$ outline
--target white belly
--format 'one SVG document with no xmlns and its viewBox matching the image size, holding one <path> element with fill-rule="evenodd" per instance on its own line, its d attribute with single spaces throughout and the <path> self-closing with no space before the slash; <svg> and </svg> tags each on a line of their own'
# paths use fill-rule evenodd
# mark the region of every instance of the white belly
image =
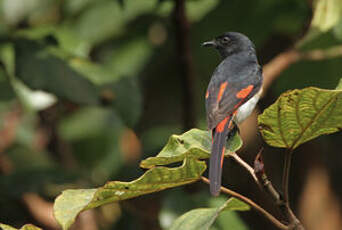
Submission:
<svg viewBox="0 0 342 230">
<path fill-rule="evenodd" d="M 251 114 L 260 98 L 262 92 L 262 88 L 258 93 L 251 98 L 241 106 L 239 108 L 237 113 L 235 117 L 235 121 L 236 123 L 240 123 L 242 122 Z"/>
</svg>

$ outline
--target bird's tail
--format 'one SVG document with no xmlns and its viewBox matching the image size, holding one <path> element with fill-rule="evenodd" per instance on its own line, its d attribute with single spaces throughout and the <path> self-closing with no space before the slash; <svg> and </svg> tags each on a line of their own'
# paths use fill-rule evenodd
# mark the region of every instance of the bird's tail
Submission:
<svg viewBox="0 0 342 230">
<path fill-rule="evenodd" d="M 233 123 L 232 116 L 228 116 L 222 121 L 217 125 L 213 133 L 213 141 L 210 159 L 209 175 L 210 185 L 210 191 L 213 196 L 218 196 L 220 192 L 221 183 L 222 167 L 224 155 L 226 141 L 229 133 L 232 129 Z"/>
</svg>

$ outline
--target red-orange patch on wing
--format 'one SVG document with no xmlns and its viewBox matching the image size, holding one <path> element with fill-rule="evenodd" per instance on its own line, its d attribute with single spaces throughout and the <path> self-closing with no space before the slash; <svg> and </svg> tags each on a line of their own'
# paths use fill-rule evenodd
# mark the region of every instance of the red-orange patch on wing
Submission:
<svg viewBox="0 0 342 230">
<path fill-rule="evenodd" d="M 225 147 L 223 147 L 222 152 L 221 159 L 220 166 L 222 169 L 224 156 L 225 148 Z"/>
<path fill-rule="evenodd" d="M 252 85 L 250 85 L 245 88 L 239 91 L 236 95 L 237 98 L 242 98 L 240 99 L 245 98 L 250 94 L 250 92 L 253 90 L 254 86 Z"/>
<path fill-rule="evenodd" d="M 217 99 L 217 101 L 218 103 L 221 99 L 228 84 L 228 82 L 223 82 L 225 83 L 221 83 Z"/>
<path fill-rule="evenodd" d="M 209 91 L 207 89 L 205 97 L 207 99 L 209 96 Z"/>
<path fill-rule="evenodd" d="M 220 133 L 223 132 L 225 126 L 227 122 L 230 117 L 231 116 L 228 116 L 218 124 L 216 128 L 216 131 Z"/>
</svg>

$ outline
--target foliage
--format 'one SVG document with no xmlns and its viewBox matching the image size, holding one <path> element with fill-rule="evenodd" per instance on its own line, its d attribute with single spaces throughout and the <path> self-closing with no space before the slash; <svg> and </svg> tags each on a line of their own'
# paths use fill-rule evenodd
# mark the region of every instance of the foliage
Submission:
<svg viewBox="0 0 342 230">
<path fill-rule="evenodd" d="M 30 224 L 27 224 L 25 225 L 18 230 L 40 230 L 42 229 Z M 4 230 L 17 230 L 17 229 L 4 224 L 0 224 L 0 227 Z"/>
<path fill-rule="evenodd" d="M 234 198 L 230 198 L 221 206 L 217 208 L 210 208 L 194 209 L 186 213 L 178 218 L 173 224 L 169 230 L 186 229 L 190 230 L 195 229 L 202 230 L 209 229 L 210 227 L 221 212 L 230 210 L 231 211 L 237 210 L 238 211 L 244 211 L 249 210 L 249 206 L 242 202 Z"/>
<path fill-rule="evenodd" d="M 281 95 L 274 104 L 267 108 L 259 118 L 259 125 L 261 125 L 261 132 L 265 141 L 272 146 L 294 149 L 301 144 L 321 135 L 333 133 L 341 130 L 342 118 L 342 90 L 338 89 L 334 90 L 327 90 L 310 87 L 302 90 L 292 90 Z"/>
<path fill-rule="evenodd" d="M 340 0 L 315 0 L 312 6 L 301 0 L 275 1 L 248 1 L 190 0 L 185 2 L 189 28 L 189 42 L 195 75 L 192 85 L 198 129 L 192 129 L 179 135 L 170 135 L 182 132 L 184 90 L 179 62 L 182 58 L 176 48 L 175 0 L 75 0 L 71 1 L 45 0 L 0 0 L 0 222 L 21 226 L 33 216 L 21 205 L 23 195 L 32 191 L 48 201 L 54 201 L 54 216 L 65 230 L 73 224 L 79 212 L 97 207 L 96 214 L 103 220 L 110 215 L 110 221 L 103 221 L 102 229 L 139 229 L 146 221 L 143 214 L 131 212 L 121 201 L 141 196 L 143 207 L 154 206 L 148 217 L 164 228 L 177 229 L 227 229 L 249 229 L 233 211 L 245 211 L 249 209 L 247 205 L 234 198 L 210 205 L 215 199 L 209 197 L 197 184 L 183 191 L 183 185 L 198 182 L 204 174 L 211 145 L 211 134 L 205 130 L 204 94 L 208 79 L 218 62 L 217 55 L 199 47 L 202 42 L 227 30 L 244 32 L 255 42 L 261 63 L 265 64 L 271 57 L 294 45 L 301 51 L 319 50 L 323 52 L 342 43 L 342 5 Z M 335 90 L 322 89 L 331 88 L 340 77 L 341 58 L 337 57 L 320 61 L 300 61 L 283 72 L 274 84 L 262 104 L 278 99 L 259 116 L 260 133 L 267 144 L 292 150 L 314 138 L 341 130 L 341 82 Z M 240 135 L 234 135 L 227 143 L 226 157 L 243 147 Z M 118 203 L 118 212 L 104 213 L 104 205 L 113 202 Z M 165 226 L 156 218 L 167 211 L 170 215 L 169 224 Z M 320 138 L 321 142 L 337 154 L 340 147 Z M 144 195 L 169 189 L 150 202 Z M 226 178 L 244 181 L 240 174 L 230 172 Z M 167 209 L 167 205 L 159 205 L 173 199 L 176 209 Z M 139 202 L 132 200 L 133 210 L 140 210 Z M 40 229 L 31 225 L 24 225 L 21 229 Z M 2 229 L 16 229 L 0 223 Z M 314 13 L 310 24 L 311 7 Z M 247 191 L 253 187 L 245 185 Z M 168 197 L 170 193 L 175 194 L 173 198 Z"/>
<path fill-rule="evenodd" d="M 205 164 L 203 162 L 199 162 L 192 158 L 186 158 L 183 165 L 176 168 L 156 167 L 149 170 L 140 178 L 131 182 L 109 182 L 104 186 L 98 189 L 78 190 L 66 190 L 55 200 L 54 213 L 56 218 L 63 228 L 67 230 L 74 221 L 77 214 L 82 211 L 87 209 L 96 207 L 107 203 L 131 198 L 154 192 L 157 192 L 169 188 L 186 184 L 191 183 L 199 179 L 199 178 L 206 168 Z"/>
<path fill-rule="evenodd" d="M 68 229 L 75 220 L 76 216 L 82 211 L 90 208 L 94 208 L 107 203 L 123 200 L 146 194 L 160 191 L 165 189 L 183 185 L 197 181 L 206 169 L 205 163 L 197 159 L 205 159 L 209 157 L 210 137 L 207 131 L 202 131 L 197 129 L 193 129 L 179 136 L 175 135 L 171 136 L 167 144 L 157 156 L 141 162 L 144 167 L 149 168 L 141 177 L 131 182 L 121 182 L 117 181 L 109 182 L 101 188 L 95 189 L 65 190 L 56 200 L 54 207 L 54 215 L 64 229 Z M 241 138 L 236 134 L 233 139 L 237 144 L 231 145 L 236 147 L 229 150 L 236 150 L 241 147 Z M 157 165 L 167 165 L 171 163 L 179 162 L 183 160 L 183 165 L 175 168 L 156 166 Z M 237 201 L 229 202 L 228 208 L 238 210 L 241 204 Z M 216 216 L 224 209 L 217 211 Z"/>
</svg>

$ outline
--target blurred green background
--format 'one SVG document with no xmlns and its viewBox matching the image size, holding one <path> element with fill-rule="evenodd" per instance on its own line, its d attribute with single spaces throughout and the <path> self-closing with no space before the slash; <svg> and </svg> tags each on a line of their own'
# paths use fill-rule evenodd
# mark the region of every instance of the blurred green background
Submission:
<svg viewBox="0 0 342 230">
<path fill-rule="evenodd" d="M 51 210 L 54 198 L 67 188 L 91 188 L 99 186 L 110 180 L 130 181 L 144 173 L 138 166 L 140 160 L 157 154 L 164 145 L 171 134 L 179 133 L 192 127 L 206 129 L 204 102 L 204 94 L 212 72 L 221 59 L 215 51 L 202 48 L 200 43 L 227 31 L 237 31 L 247 34 L 256 45 L 260 62 L 264 65 L 278 54 L 294 46 L 295 42 L 307 31 L 312 15 L 312 2 L 300 0 L 275 1 L 269 0 L 186 0 L 186 32 L 179 32 L 183 22 L 176 19 L 174 0 L 0 0 L 0 222 L 18 227 L 26 223 L 32 223 L 45 229 L 55 229 L 49 218 L 38 216 Z M 294 169 L 291 176 L 291 196 L 295 210 L 307 225 L 315 216 L 317 229 L 336 229 L 329 224 L 342 224 L 341 205 L 342 184 L 339 176 L 342 172 L 341 137 L 339 133 L 312 141 L 296 150 Z M 91 212 L 90 217 L 85 217 L 85 225 L 79 224 L 74 229 L 167 229 L 176 217 L 194 208 L 215 206 L 224 200 L 224 196 L 217 199 L 210 198 L 207 185 L 196 183 L 190 185 L 102 207 Z M 333 89 L 342 75 L 342 57 L 318 61 L 300 61 L 286 69 L 272 85 L 260 103 L 260 110 L 265 109 L 285 90 L 310 86 Z M 238 166 L 229 161 L 223 178 L 225 184 L 253 198 L 279 216 L 276 210 Z M 272 225 L 251 210 L 243 214 L 223 213 L 212 229 L 275 229 Z M 337 26 L 318 37 L 304 48 L 308 50 L 315 48 L 327 48 L 342 43 L 342 21 Z M 282 154 L 280 150 L 265 148 L 266 168 L 275 185 L 279 187 L 281 178 Z M 247 141 L 240 155 L 251 162 L 263 142 L 257 136 L 253 141 Z M 183 57 L 188 47 L 190 59 Z"/>
</svg>

